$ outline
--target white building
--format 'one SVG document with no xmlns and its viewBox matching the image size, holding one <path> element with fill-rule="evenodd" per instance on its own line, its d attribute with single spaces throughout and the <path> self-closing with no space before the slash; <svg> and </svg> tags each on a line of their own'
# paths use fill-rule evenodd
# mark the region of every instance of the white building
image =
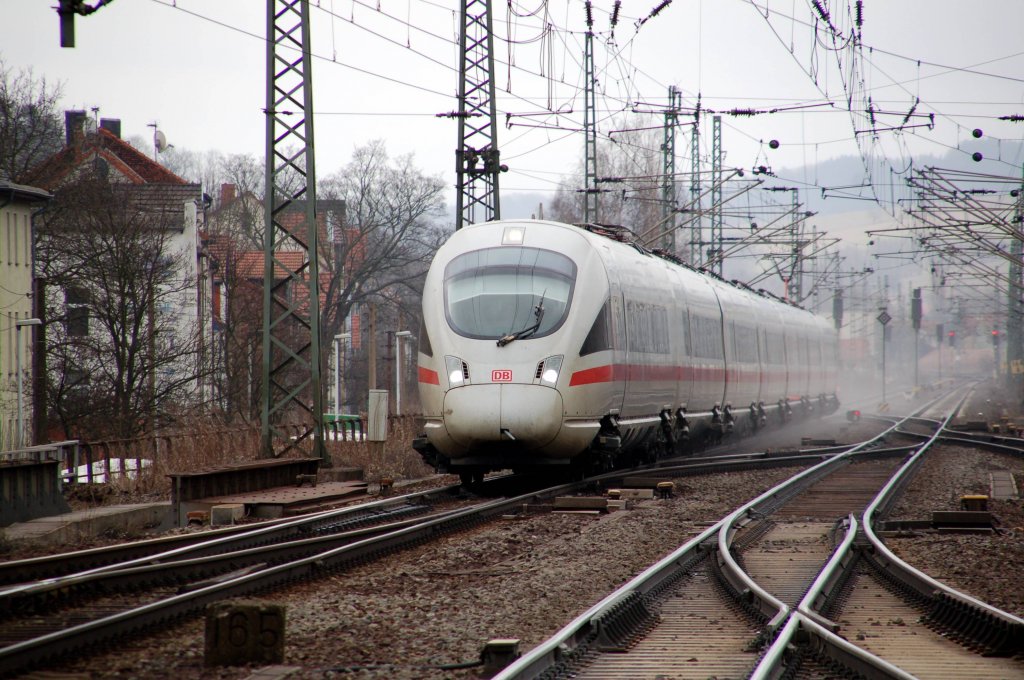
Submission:
<svg viewBox="0 0 1024 680">
<path fill-rule="evenodd" d="M 17 413 L 18 407 L 17 368 L 19 353 L 21 361 L 25 433 L 24 444 L 31 443 L 31 398 L 33 354 L 32 340 L 34 328 L 22 322 L 33 317 L 33 280 L 32 217 L 52 196 L 41 189 L 0 179 L 0 287 L 0 450 L 7 450 L 17 447 Z"/>
<path fill-rule="evenodd" d="M 62 150 L 32 170 L 25 179 L 59 196 L 82 181 L 89 180 L 102 189 L 101 194 L 110 198 L 112 210 L 120 205 L 130 219 L 159 230 L 164 242 L 162 252 L 176 263 L 174 296 L 164 295 L 149 313 L 149 323 L 159 322 L 165 350 L 167 343 L 202 343 L 200 315 L 209 315 L 209 288 L 200 284 L 200 272 L 206 269 L 199 237 L 202 194 L 200 186 L 186 181 L 120 138 L 120 120 L 101 119 L 99 128 L 89 129 L 90 122 L 84 111 L 69 111 L 65 113 L 66 145 Z M 96 311 L 99 301 L 91 298 L 91 281 L 83 281 L 81 285 L 65 282 L 63 289 L 47 284 L 47 347 L 75 337 L 92 338 L 100 323 L 89 318 L 90 309 Z M 187 378 L 194 380 L 198 372 L 197 359 L 189 364 L 163 363 L 151 377 L 156 381 Z M 72 370 L 76 375 L 70 382 L 87 381 L 102 368 L 103 358 L 94 356 L 91 363 L 83 361 L 80 365 L 67 364 L 64 374 Z M 49 365 L 47 369 L 52 383 L 57 366 Z M 192 391 L 197 395 L 202 387 L 195 381 Z M 80 227 L 70 224 L 64 227 L 73 231 Z M 201 350 L 195 356 L 202 358 Z"/>
</svg>

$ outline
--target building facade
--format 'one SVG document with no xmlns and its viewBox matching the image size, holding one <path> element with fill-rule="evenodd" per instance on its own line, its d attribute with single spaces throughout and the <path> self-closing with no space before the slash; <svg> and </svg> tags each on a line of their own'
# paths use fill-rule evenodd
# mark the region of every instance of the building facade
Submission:
<svg viewBox="0 0 1024 680">
<path fill-rule="evenodd" d="M 32 379 L 34 327 L 24 322 L 34 317 L 33 296 L 33 216 L 52 196 L 45 190 L 0 179 L 0 283 L 0 379 L 0 450 L 9 450 L 18 447 L 18 363 L 22 373 L 24 440 L 25 445 L 32 442 Z"/>
<path fill-rule="evenodd" d="M 200 186 L 183 179 L 120 138 L 120 121 L 105 118 L 94 127 L 83 111 L 66 111 L 66 147 L 29 172 L 25 179 L 55 194 L 54 208 L 45 215 L 35 275 L 46 279 L 45 309 L 48 385 L 51 425 L 65 424 L 63 436 L 81 436 L 66 425 L 70 416 L 60 405 L 102 397 L 101 383 L 119 379 L 124 403 L 119 406 L 124 428 L 135 428 L 141 417 L 128 414 L 143 408 L 151 421 L 162 411 L 202 407 L 203 337 L 200 331 L 208 322 L 199 318 L 210 311 L 208 287 L 202 285 L 200 273 L 206 269 L 200 237 L 203 196 Z M 100 250 L 84 261 L 64 245 L 78 239 L 89 249 L 112 243 L 110 253 Z M 123 331 L 108 310 L 119 303 L 134 327 Z M 120 251 L 134 243 L 139 254 L 135 271 Z M 129 370 L 136 376 L 127 382 L 119 376 L 111 377 L 125 361 L 135 362 Z M 131 347 L 141 342 L 146 346 L 142 358 Z M 89 264 L 101 261 L 107 269 L 92 271 Z M 148 309 L 139 310 L 139 299 L 149 299 Z M 150 274 L 154 284 L 136 283 Z M 139 405 L 140 393 L 146 393 L 147 405 Z M 159 248 L 159 257 L 152 257 L 154 248 Z"/>
</svg>

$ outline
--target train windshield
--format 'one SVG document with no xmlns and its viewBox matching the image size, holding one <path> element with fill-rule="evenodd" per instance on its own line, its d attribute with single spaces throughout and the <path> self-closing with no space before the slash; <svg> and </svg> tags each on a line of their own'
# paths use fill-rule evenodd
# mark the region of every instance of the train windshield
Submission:
<svg viewBox="0 0 1024 680">
<path fill-rule="evenodd" d="M 466 253 L 453 259 L 445 269 L 444 292 L 447 319 L 450 326 L 462 336 L 479 339 L 499 339 L 537 324 L 539 305 L 543 309 L 538 327 L 528 337 L 539 337 L 552 333 L 562 325 L 570 305 L 576 276 L 576 265 L 567 257 L 557 252 L 525 247 L 500 247 Z"/>
</svg>

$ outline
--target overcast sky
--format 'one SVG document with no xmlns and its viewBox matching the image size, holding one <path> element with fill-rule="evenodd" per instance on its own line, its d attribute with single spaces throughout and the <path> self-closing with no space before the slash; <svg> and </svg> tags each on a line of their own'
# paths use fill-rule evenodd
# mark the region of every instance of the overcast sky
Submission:
<svg viewBox="0 0 1024 680">
<path fill-rule="evenodd" d="M 976 169 L 998 175 L 1020 175 L 1020 145 L 1003 145 L 1024 135 L 1024 124 L 999 121 L 998 116 L 1024 114 L 1024 51 L 1019 40 L 1024 14 L 1022 0 L 865 0 L 859 32 L 853 2 L 822 1 L 832 32 L 809 0 L 674 0 L 654 15 L 655 0 L 624 0 L 613 36 L 610 28 L 611 0 L 597 0 L 593 8 L 600 136 L 613 138 L 630 110 L 657 111 L 666 104 L 669 85 L 679 88 L 685 113 L 694 108 L 698 92 L 704 108 L 782 110 L 750 116 L 722 116 L 725 165 L 748 169 L 765 164 L 777 173 L 768 184 L 800 186 L 807 206 L 815 210 L 866 211 L 859 217 L 831 222 L 823 214 L 816 225 L 849 242 L 866 243 L 865 228 L 889 226 L 884 212 L 863 201 L 821 200 L 821 186 L 838 180 L 817 175 L 822 160 L 849 157 L 850 185 L 862 182 L 866 166 L 884 196 L 891 169 L 957 150 L 966 158 L 984 143 L 986 159 Z M 63 82 L 65 108 L 99 108 L 99 116 L 122 119 L 123 135 L 152 137 L 153 122 L 177 148 L 264 154 L 266 4 L 257 0 L 120 0 L 76 21 L 76 49 L 60 49 L 57 15 L 45 0 L 4 0 L 5 21 L 0 22 L 0 54 L 8 68 L 32 67 L 37 75 Z M 415 153 L 418 165 L 451 187 L 455 180 L 456 123 L 435 115 L 456 109 L 458 6 L 447 0 L 317 0 L 312 11 L 317 169 L 322 176 L 345 165 L 354 147 L 382 137 L 392 154 Z M 547 191 L 581 163 L 583 2 L 524 0 L 510 17 L 506 3 L 495 3 L 494 26 L 501 158 L 511 169 L 500 181 L 506 217 L 530 214 L 540 191 Z M 678 169 L 689 171 L 689 127 L 680 128 Z M 874 135 L 864 110 L 868 96 L 877 112 Z M 710 155 L 710 127 L 705 116 L 701 154 Z M 853 50 L 850 36 L 857 31 L 864 48 Z M 982 141 L 971 136 L 975 127 L 984 130 Z M 843 110 L 848 101 L 858 116 Z"/>
</svg>

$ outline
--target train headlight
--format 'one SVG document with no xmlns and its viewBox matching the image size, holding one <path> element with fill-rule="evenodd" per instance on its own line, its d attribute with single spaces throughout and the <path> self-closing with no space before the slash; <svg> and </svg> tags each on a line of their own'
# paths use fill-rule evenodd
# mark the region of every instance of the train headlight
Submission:
<svg viewBox="0 0 1024 680">
<path fill-rule="evenodd" d="M 545 358 L 542 363 L 542 370 L 540 378 L 540 384 L 552 387 L 556 386 L 562 363 L 562 355 Z"/>
<path fill-rule="evenodd" d="M 469 380 L 468 369 L 464 361 L 457 357 L 451 356 L 445 356 L 446 370 L 450 387 L 455 387 L 467 384 Z"/>
</svg>

